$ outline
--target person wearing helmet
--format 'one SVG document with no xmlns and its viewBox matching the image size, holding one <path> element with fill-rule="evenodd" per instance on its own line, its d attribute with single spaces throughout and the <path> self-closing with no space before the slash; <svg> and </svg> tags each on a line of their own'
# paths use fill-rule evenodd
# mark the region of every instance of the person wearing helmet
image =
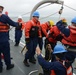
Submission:
<svg viewBox="0 0 76 75">
<path fill-rule="evenodd" d="M 10 50 L 9 37 L 7 36 L 9 36 L 8 32 L 9 30 L 9 26 L 7 25 L 10 25 L 14 27 L 20 27 L 18 26 L 22 25 L 17 22 L 12 21 L 8 16 L 2 13 L 4 8 L 3 6 L 0 6 L 0 73 L 2 73 L 3 69 L 3 64 L 1 58 L 1 54 L 2 52 L 4 56 L 4 60 L 6 65 L 6 69 L 9 70 L 13 68 L 14 68 L 14 64 L 11 64 L 10 54 Z"/>
<path fill-rule="evenodd" d="M 62 44 L 57 44 L 54 48 L 53 54 L 55 55 L 56 61 L 52 62 L 47 61 L 41 56 L 41 52 L 39 48 L 36 48 L 36 51 L 39 64 L 41 65 L 43 69 L 45 69 L 50 70 L 50 74 L 47 75 L 73 75 L 72 74 L 72 68 L 69 61 L 66 60 L 65 55 L 67 53 L 67 49 L 66 51 Z M 39 74 L 41 75 L 45 75 L 47 74 Z M 50 48 L 50 50 L 51 50 L 51 49 Z"/>
<path fill-rule="evenodd" d="M 47 49 L 47 45 L 50 44 L 53 50 L 55 46 L 57 42 L 57 41 L 61 41 L 62 37 L 62 35 L 61 35 L 59 30 L 56 25 L 55 25 L 51 27 L 49 31 L 48 36 L 45 40 L 45 46 L 44 46 L 46 50 L 45 53 L 45 59 L 48 60 L 49 58 L 49 51 Z M 52 62 L 54 59 L 55 58 L 52 58 Z"/>
<path fill-rule="evenodd" d="M 4 8 L 3 6 L 0 6 L 0 13 L 1 15 Z"/>
<path fill-rule="evenodd" d="M 20 28 L 16 27 L 15 30 L 15 45 L 13 46 L 18 46 L 20 42 L 20 40 L 22 36 L 22 32 L 23 28 L 22 30 L 22 24 Z M 22 16 L 18 16 L 18 23 L 22 23 L 23 24 L 24 23 L 22 19 Z"/>
<path fill-rule="evenodd" d="M 25 57 L 24 61 L 23 61 L 25 66 L 29 67 L 30 66 L 28 62 L 28 59 L 30 63 L 36 64 L 36 60 L 34 56 L 35 54 L 36 47 L 38 43 L 38 38 L 39 38 L 43 37 L 41 35 L 40 23 L 39 19 L 40 15 L 38 11 L 34 11 L 36 12 L 33 12 L 32 17 L 32 19 L 26 23 L 25 30 L 25 40 L 27 49 L 28 49 L 25 55 Z"/>
<path fill-rule="evenodd" d="M 43 46 L 43 39 L 41 39 L 44 37 L 46 37 L 47 39 L 48 33 L 48 32 L 53 25 L 54 27 L 54 23 L 51 19 L 50 21 L 48 21 L 44 23 L 43 23 L 40 25 L 41 29 L 41 35 L 42 33 L 42 38 L 41 38 L 38 38 L 38 43 L 41 50 L 42 50 Z"/>
<path fill-rule="evenodd" d="M 65 44 L 64 45 L 67 49 L 68 51 L 67 56 L 66 56 L 69 61 L 72 61 L 72 64 L 74 62 L 76 54 L 75 51 L 76 53 L 75 48 L 76 50 L 76 17 L 74 17 L 71 21 L 71 25 L 67 26 L 69 27 L 67 29 L 63 24 L 64 19 L 63 19 L 59 21 L 58 21 L 56 25 L 59 30 L 60 30 L 63 35 L 63 38 L 61 42 L 63 43 L 61 44 Z M 68 57 L 73 56 L 70 58 Z"/>
<path fill-rule="evenodd" d="M 57 41 L 61 41 L 63 37 L 60 32 L 60 31 L 55 24 L 50 30 L 48 36 L 45 40 L 45 60 L 50 60 L 50 58 L 52 59 L 51 62 L 55 61 L 56 59 L 54 54 L 52 52 L 51 54 L 47 47 L 49 43 L 51 46 L 52 50 L 54 50 L 54 48 L 57 43 Z M 50 55 L 51 57 L 49 57 Z M 64 22 L 64 24 L 65 24 L 65 23 Z M 44 69 L 44 71 L 45 71 L 45 70 Z"/>
<path fill-rule="evenodd" d="M 48 36 L 48 32 L 53 25 L 54 27 L 54 21 L 50 20 L 51 21 L 48 21 L 44 23 L 41 24 L 42 34 L 42 36 L 47 38 Z"/>
</svg>

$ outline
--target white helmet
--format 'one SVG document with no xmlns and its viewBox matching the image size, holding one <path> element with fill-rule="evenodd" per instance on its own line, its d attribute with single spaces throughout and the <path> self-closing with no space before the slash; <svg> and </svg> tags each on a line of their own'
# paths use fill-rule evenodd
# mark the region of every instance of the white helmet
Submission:
<svg viewBox="0 0 76 75">
<path fill-rule="evenodd" d="M 17 17 L 22 19 L 22 16 L 19 16 Z"/>
</svg>

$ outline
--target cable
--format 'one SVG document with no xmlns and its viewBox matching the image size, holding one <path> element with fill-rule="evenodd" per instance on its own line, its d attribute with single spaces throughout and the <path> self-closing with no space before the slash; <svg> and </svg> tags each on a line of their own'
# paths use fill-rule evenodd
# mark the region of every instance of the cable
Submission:
<svg viewBox="0 0 76 75">
<path fill-rule="evenodd" d="M 75 9 L 64 4 L 64 6 L 65 6 L 75 11 L 76 11 L 76 9 Z"/>
<path fill-rule="evenodd" d="M 38 9 L 44 8 L 45 7 L 50 5 L 52 4 L 48 4 L 39 8 Z M 30 11 L 24 14 L 22 14 L 22 16 L 28 14 L 32 12 Z"/>
<path fill-rule="evenodd" d="M 63 5 L 63 3 L 60 10 L 59 11 L 59 16 L 60 14 L 59 19 L 60 21 L 61 14 L 62 16 L 63 8 L 64 8 Z"/>
<path fill-rule="evenodd" d="M 53 15 L 57 14 L 59 12 L 56 12 L 43 18 L 40 18 L 40 20 L 44 19 Z"/>
</svg>

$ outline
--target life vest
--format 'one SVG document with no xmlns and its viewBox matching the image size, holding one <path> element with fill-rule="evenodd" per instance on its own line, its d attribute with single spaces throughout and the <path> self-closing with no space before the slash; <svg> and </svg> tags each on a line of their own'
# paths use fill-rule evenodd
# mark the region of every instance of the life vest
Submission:
<svg viewBox="0 0 76 75">
<path fill-rule="evenodd" d="M 9 25 L 5 24 L 1 22 L 0 23 L 0 32 L 8 32 L 9 30 Z"/>
<path fill-rule="evenodd" d="M 31 19 L 31 23 L 34 25 L 31 27 L 29 34 L 30 32 L 30 37 L 38 37 L 38 33 L 39 27 L 36 25 L 35 24 Z"/>
<path fill-rule="evenodd" d="M 28 21 L 25 26 L 25 36 L 28 37 L 34 38 L 35 37 L 41 37 L 41 31 L 40 22 L 38 21 L 34 18 L 31 19 L 33 20 Z"/>
<path fill-rule="evenodd" d="M 8 27 L 10 26 L 1 22 L 0 23 L 0 32 L 8 32 L 10 27 Z M 0 18 L 2 15 L 3 14 L 0 14 Z"/>
<path fill-rule="evenodd" d="M 22 25 L 18 27 L 16 27 L 17 30 L 21 30 L 21 32 L 24 28 L 24 23 L 22 19 L 21 19 L 17 21 L 19 22 L 17 23 L 21 23 Z"/>
<path fill-rule="evenodd" d="M 59 29 L 58 30 L 57 26 L 52 26 L 54 27 L 51 27 L 48 40 L 50 41 L 48 42 L 56 43 L 56 42 L 61 40 L 61 37 Z"/>
<path fill-rule="evenodd" d="M 72 71 L 72 67 L 70 65 L 68 69 L 64 64 L 63 64 L 60 62 L 63 66 L 64 68 L 65 66 L 66 71 L 66 75 L 73 75 Z M 56 75 L 55 71 L 53 70 L 51 70 L 51 74 L 49 75 Z"/>
<path fill-rule="evenodd" d="M 62 38 L 62 43 L 65 44 L 69 45 L 70 46 L 76 46 L 76 26 L 75 28 L 70 26 L 69 25 L 70 32 L 70 36 L 68 37 L 64 36 L 63 40 Z"/>
</svg>

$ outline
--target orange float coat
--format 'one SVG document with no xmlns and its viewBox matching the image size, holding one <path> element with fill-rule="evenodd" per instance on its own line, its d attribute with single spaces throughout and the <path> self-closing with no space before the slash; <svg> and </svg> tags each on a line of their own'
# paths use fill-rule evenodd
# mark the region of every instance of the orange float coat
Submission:
<svg viewBox="0 0 76 75">
<path fill-rule="evenodd" d="M 51 26 L 50 32 L 48 37 L 50 38 L 48 38 L 49 42 L 56 43 L 57 42 L 56 38 L 60 33 L 59 28 L 58 30 L 57 26 L 53 26 L 52 28 Z"/>
<path fill-rule="evenodd" d="M 47 38 L 48 34 L 47 35 L 48 31 L 49 29 L 50 31 L 50 26 L 49 28 L 47 21 L 46 23 L 41 24 L 42 34 L 42 36 L 46 36 Z"/>
<path fill-rule="evenodd" d="M 33 19 L 27 22 L 25 28 L 25 34 L 26 38 L 29 38 L 30 36 L 30 32 L 31 28 L 33 30 L 35 29 L 31 27 L 36 27 L 34 26 L 38 27 L 38 36 L 41 37 L 41 33 L 40 22 L 35 20 L 34 17 Z"/>
<path fill-rule="evenodd" d="M 68 37 L 64 36 L 63 40 L 62 38 L 62 43 L 65 44 L 72 46 L 76 46 L 76 28 L 69 26 L 70 32 L 70 36 Z"/>
</svg>

